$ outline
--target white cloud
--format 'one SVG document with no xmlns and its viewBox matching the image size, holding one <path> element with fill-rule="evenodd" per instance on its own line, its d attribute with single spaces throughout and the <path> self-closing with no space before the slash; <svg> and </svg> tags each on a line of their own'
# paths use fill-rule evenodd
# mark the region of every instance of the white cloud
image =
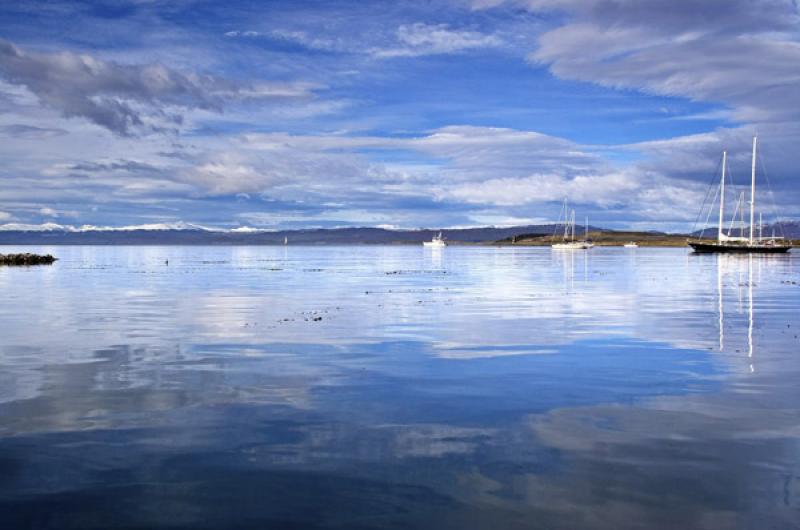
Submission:
<svg viewBox="0 0 800 530">
<path fill-rule="evenodd" d="M 641 188 L 642 184 L 633 175 L 620 173 L 601 175 L 580 175 L 570 178 L 554 174 L 537 174 L 523 177 L 491 179 L 443 188 L 436 192 L 444 198 L 451 198 L 470 203 L 504 206 L 534 204 L 558 201 L 567 197 L 572 201 L 587 204 L 593 204 L 604 207 L 619 205 L 627 202 L 631 193 Z"/>
<path fill-rule="evenodd" d="M 316 35 L 312 36 L 307 31 L 281 29 L 277 29 L 270 32 L 269 35 L 274 38 L 296 43 L 311 49 L 333 51 L 356 51 L 345 44 L 341 38 L 326 38 Z"/>
<path fill-rule="evenodd" d="M 514 208 L 515 214 L 504 212 L 504 218 L 520 217 L 525 208 L 536 208 L 568 198 L 571 202 L 606 211 L 616 211 L 630 218 L 664 219 L 675 222 L 694 219 L 705 189 L 703 184 L 680 178 L 684 173 L 712 168 L 721 134 L 602 148 L 621 152 L 636 152 L 642 159 L 636 162 L 615 165 L 599 154 L 597 148 L 530 131 L 464 126 L 443 127 L 418 138 L 388 138 L 372 136 L 300 136 L 281 133 L 244 135 L 240 145 L 231 145 L 231 152 L 211 155 L 212 164 L 202 164 L 186 180 L 212 194 L 254 193 L 277 200 L 295 200 L 311 204 L 339 201 L 340 206 L 318 215 L 343 215 L 357 201 L 364 200 L 377 207 L 399 197 L 419 197 L 450 205 L 460 204 L 483 210 L 481 219 L 498 218 L 497 208 Z M 439 161 L 428 165 L 376 162 L 367 155 L 372 149 L 415 152 Z M 257 217 L 260 224 L 275 224 L 282 213 L 246 217 L 254 223 Z M 375 222 L 382 217 L 360 213 L 358 219 L 370 219 Z M 299 215 L 312 219 L 312 214 L 302 211 Z"/>
<path fill-rule="evenodd" d="M 532 62 L 545 65 L 558 77 L 595 83 L 607 87 L 633 89 L 668 96 L 676 96 L 731 106 L 735 119 L 746 121 L 787 121 L 800 117 L 800 75 L 796 66 L 800 61 L 800 43 L 797 39 L 800 17 L 796 3 L 782 0 L 712 0 L 701 2 L 690 0 L 656 0 L 648 2 L 621 2 L 614 0 L 512 0 L 508 2 L 482 0 L 472 4 L 477 8 L 491 8 L 503 3 L 513 3 L 539 13 L 558 13 L 566 21 L 539 35 L 538 48 L 529 55 Z"/>
<path fill-rule="evenodd" d="M 47 139 L 62 136 L 68 132 L 63 129 L 33 126 L 26 124 L 10 124 L 0 126 L 0 134 L 5 136 L 24 139 L 37 140 Z"/>
<path fill-rule="evenodd" d="M 316 86 L 305 83 L 240 83 L 214 76 L 180 72 L 159 64 L 132 65 L 102 60 L 90 55 L 69 52 L 51 53 L 39 53 L 22 50 L 8 41 L 0 39 L 0 77 L 11 84 L 26 87 L 43 105 L 57 110 L 67 117 L 81 117 L 120 135 L 130 135 L 137 132 L 173 129 L 181 126 L 185 109 L 221 110 L 227 103 L 251 99 L 288 98 L 307 98 Z"/>
<path fill-rule="evenodd" d="M 370 52 L 373 57 L 380 58 L 411 57 L 427 55 L 452 54 L 472 49 L 488 48 L 501 46 L 503 42 L 499 37 L 470 30 L 455 30 L 444 24 L 433 25 L 422 23 L 416 23 L 408 25 L 401 25 L 396 31 L 397 46 L 388 48 L 373 48 Z"/>
<path fill-rule="evenodd" d="M 251 38 L 258 37 L 263 35 L 263 33 L 257 31 L 247 30 L 233 30 L 225 33 L 224 35 L 227 37 L 242 37 Z"/>
</svg>

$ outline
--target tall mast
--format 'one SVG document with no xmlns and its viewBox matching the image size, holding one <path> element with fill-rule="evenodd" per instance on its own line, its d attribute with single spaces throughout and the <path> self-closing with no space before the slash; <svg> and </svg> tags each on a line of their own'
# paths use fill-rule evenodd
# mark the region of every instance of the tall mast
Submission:
<svg viewBox="0 0 800 530">
<path fill-rule="evenodd" d="M 574 241 L 575 237 L 575 213 L 574 208 L 571 213 L 571 241 Z"/>
<path fill-rule="evenodd" d="M 753 141 L 752 158 L 751 181 L 751 190 L 750 213 L 750 235 L 749 240 L 752 245 L 754 238 L 754 224 L 755 202 L 756 155 L 757 145 L 757 137 L 754 135 Z"/>
<path fill-rule="evenodd" d="M 572 233 L 574 241 L 576 234 L 576 219 L 575 212 L 573 209 L 573 213 L 572 215 L 573 223 L 572 221 L 573 226 L 572 230 L 574 231 Z"/>
<path fill-rule="evenodd" d="M 724 212 L 725 192 L 725 179 L 726 171 L 727 151 L 723 151 L 722 171 L 721 175 L 720 194 L 719 222 L 718 227 L 718 241 L 722 241 L 723 237 Z"/>
<path fill-rule="evenodd" d="M 588 216 L 586 216 L 585 219 L 585 229 L 584 240 L 588 240 Z"/>
</svg>

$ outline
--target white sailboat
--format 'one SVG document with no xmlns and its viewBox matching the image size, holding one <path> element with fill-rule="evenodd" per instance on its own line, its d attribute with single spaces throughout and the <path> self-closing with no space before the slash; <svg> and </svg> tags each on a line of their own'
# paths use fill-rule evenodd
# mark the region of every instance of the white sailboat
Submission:
<svg viewBox="0 0 800 530">
<path fill-rule="evenodd" d="M 442 248 L 447 246 L 441 231 L 437 235 L 433 236 L 432 240 L 423 242 L 423 246 L 431 248 Z"/>
<path fill-rule="evenodd" d="M 593 247 L 593 244 L 586 239 L 588 235 L 588 216 L 586 220 L 584 240 L 575 240 L 575 210 L 569 210 L 567 200 L 565 199 L 562 209 L 564 221 L 564 228 L 563 241 L 559 243 L 552 243 L 552 249 L 557 250 L 585 250 Z M 561 220 L 562 215 L 560 212 L 559 221 Z"/>
<path fill-rule="evenodd" d="M 640 246 L 635 242 L 628 242 L 623 245 L 625 249 L 626 248 L 637 248 Z"/>
<path fill-rule="evenodd" d="M 759 233 L 757 237 L 755 225 L 757 137 L 753 136 L 752 149 L 751 180 L 750 192 L 749 231 L 746 237 L 743 229 L 739 231 L 739 235 L 731 235 L 733 225 L 741 207 L 741 216 L 744 217 L 744 192 L 740 197 L 726 234 L 724 227 L 725 185 L 727 162 L 727 151 L 723 151 L 723 157 L 719 193 L 719 216 L 717 240 L 711 241 L 698 239 L 686 241 L 696 253 L 785 253 L 791 248 L 791 244 L 780 237 L 774 237 L 764 238 L 761 223 L 761 213 L 759 212 Z"/>
</svg>

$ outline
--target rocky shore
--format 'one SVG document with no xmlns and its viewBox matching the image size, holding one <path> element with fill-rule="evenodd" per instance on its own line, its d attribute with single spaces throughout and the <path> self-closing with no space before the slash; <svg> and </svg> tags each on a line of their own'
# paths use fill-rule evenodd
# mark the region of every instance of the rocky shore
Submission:
<svg viewBox="0 0 800 530">
<path fill-rule="evenodd" d="M 50 255 L 40 255 L 28 253 L 20 253 L 18 254 L 0 254 L 0 265 L 20 265 L 24 266 L 28 265 L 51 264 L 58 259 Z"/>
</svg>

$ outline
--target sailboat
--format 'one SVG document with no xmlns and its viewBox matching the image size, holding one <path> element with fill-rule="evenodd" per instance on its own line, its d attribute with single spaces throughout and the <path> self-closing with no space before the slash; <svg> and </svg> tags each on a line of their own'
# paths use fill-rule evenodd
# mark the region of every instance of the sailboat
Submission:
<svg viewBox="0 0 800 530">
<path fill-rule="evenodd" d="M 428 247 L 438 248 L 442 248 L 446 246 L 446 244 L 442 232 L 439 232 L 438 235 L 433 236 L 432 241 L 423 241 L 423 246 Z"/>
<path fill-rule="evenodd" d="M 585 240 L 575 240 L 575 213 L 574 209 L 570 211 L 568 208 L 567 200 L 565 199 L 562 209 L 565 221 L 564 228 L 563 241 L 559 243 L 552 243 L 552 249 L 557 250 L 583 250 L 591 248 L 594 245 L 587 240 L 588 232 L 588 216 L 586 220 L 585 231 Z M 561 213 L 558 219 L 561 220 Z"/>
<path fill-rule="evenodd" d="M 720 184 L 719 219 L 717 241 L 694 239 L 687 240 L 688 245 L 697 253 L 715 253 L 719 252 L 732 253 L 785 253 L 791 248 L 791 244 L 780 237 L 773 237 L 764 238 L 762 232 L 756 237 L 755 224 L 756 170 L 757 137 L 753 136 L 751 178 L 749 224 L 749 235 L 745 237 L 742 229 L 738 236 L 732 236 L 730 227 L 726 235 L 724 228 L 725 182 L 727 159 L 727 151 L 723 152 L 723 158 Z M 739 206 L 744 204 L 743 194 L 735 210 L 739 211 Z M 732 225 L 736 216 L 736 211 L 730 224 Z"/>
</svg>

